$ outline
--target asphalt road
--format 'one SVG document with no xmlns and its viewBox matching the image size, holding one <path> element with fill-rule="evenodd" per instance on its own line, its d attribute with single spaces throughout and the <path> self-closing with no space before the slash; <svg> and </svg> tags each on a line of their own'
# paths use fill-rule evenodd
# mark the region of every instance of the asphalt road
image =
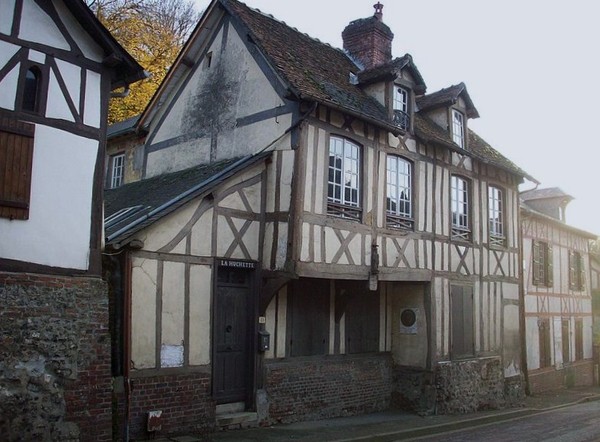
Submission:
<svg viewBox="0 0 600 442">
<path fill-rule="evenodd" d="M 528 442 L 575 442 L 600 441 L 600 400 L 543 412 L 538 414 L 512 419 L 507 421 L 459 430 L 438 435 L 431 435 L 409 440 L 416 441 L 451 442 L 511 441 Z"/>
</svg>

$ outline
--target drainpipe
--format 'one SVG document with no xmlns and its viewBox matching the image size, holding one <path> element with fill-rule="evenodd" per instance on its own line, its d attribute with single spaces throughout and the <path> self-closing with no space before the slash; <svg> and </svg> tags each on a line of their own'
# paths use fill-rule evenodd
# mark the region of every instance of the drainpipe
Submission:
<svg viewBox="0 0 600 442">
<path fill-rule="evenodd" d="M 517 211 L 518 239 L 519 253 L 519 308 L 520 312 L 519 316 L 519 320 L 521 352 L 521 365 L 524 376 L 525 388 L 525 393 L 528 397 L 531 394 L 528 374 L 527 353 L 526 323 L 525 318 L 525 286 L 524 279 L 523 248 L 523 233 L 520 207 Z"/>
<path fill-rule="evenodd" d="M 121 261 L 123 276 L 123 320 L 124 324 L 123 328 L 124 338 L 123 361 L 125 396 L 125 411 L 124 442 L 129 442 L 129 429 L 131 402 L 131 390 L 132 388 L 130 378 L 131 352 L 130 348 L 131 334 L 131 252 L 126 248 Z"/>
</svg>

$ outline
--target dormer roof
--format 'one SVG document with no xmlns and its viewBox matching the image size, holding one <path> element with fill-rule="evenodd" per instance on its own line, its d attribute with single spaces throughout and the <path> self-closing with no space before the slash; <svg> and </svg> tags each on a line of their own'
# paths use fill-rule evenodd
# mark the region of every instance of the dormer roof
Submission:
<svg viewBox="0 0 600 442">
<path fill-rule="evenodd" d="M 414 63 L 411 54 L 406 54 L 402 57 L 396 58 L 388 63 L 381 65 L 371 69 L 361 71 L 358 74 L 359 85 L 364 86 L 380 81 L 391 80 L 395 80 L 403 69 L 407 69 L 415 81 L 414 89 L 416 94 L 424 94 L 426 91 L 426 85 L 422 76 Z"/>
<path fill-rule="evenodd" d="M 479 114 L 472 101 L 467 91 L 466 85 L 462 82 L 460 83 L 423 96 L 417 97 L 417 105 L 420 111 L 426 111 L 441 107 L 448 107 L 454 105 L 458 100 L 461 96 L 467 105 L 466 112 L 468 118 L 479 118 Z"/>
<path fill-rule="evenodd" d="M 558 187 L 553 187 L 551 188 L 535 189 L 527 191 L 522 192 L 520 195 L 523 201 L 529 201 L 543 199 L 561 199 L 566 201 L 570 201 L 574 199 L 572 196 L 568 194 Z"/>
</svg>

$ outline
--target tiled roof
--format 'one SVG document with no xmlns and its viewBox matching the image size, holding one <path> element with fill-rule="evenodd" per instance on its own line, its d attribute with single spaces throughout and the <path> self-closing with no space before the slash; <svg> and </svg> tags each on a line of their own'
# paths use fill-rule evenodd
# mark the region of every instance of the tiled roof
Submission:
<svg viewBox="0 0 600 442">
<path fill-rule="evenodd" d="M 105 207 L 105 232 L 107 244 L 117 244 L 141 229 L 161 218 L 202 193 L 208 191 L 236 172 L 266 157 L 270 153 L 264 153 L 258 155 L 229 159 L 211 164 L 205 164 L 169 174 L 165 174 L 135 182 L 113 189 L 106 190 L 104 195 Z"/>
<path fill-rule="evenodd" d="M 466 89 L 466 85 L 462 82 L 457 85 L 454 85 L 429 94 L 418 97 L 416 100 L 419 110 L 425 111 L 443 106 L 449 106 L 455 103 L 462 93 L 467 105 L 467 116 L 470 118 L 478 118 L 479 116 L 478 112 L 473 103 Z"/>
<path fill-rule="evenodd" d="M 225 7 L 247 27 L 251 37 L 264 52 L 277 72 L 289 85 L 295 94 L 301 98 L 308 99 L 342 109 L 346 112 L 371 120 L 395 133 L 399 132 L 398 127 L 393 124 L 385 107 L 349 81 L 350 73 L 358 74 L 359 69 L 344 52 L 310 37 L 263 13 L 235 0 L 220 0 Z"/>
<path fill-rule="evenodd" d="M 107 138 L 112 138 L 123 135 L 135 132 L 135 127 L 140 117 L 140 115 L 135 116 L 108 126 L 107 131 Z"/>
<path fill-rule="evenodd" d="M 454 143 L 448 132 L 444 130 L 427 116 L 417 113 L 415 117 L 414 127 L 416 136 L 426 142 L 432 142 L 443 145 L 459 153 L 465 153 L 476 158 L 484 163 L 493 165 L 512 173 L 526 178 L 534 182 L 538 181 L 525 172 L 493 148 L 473 131 L 469 128 L 467 147 L 463 149 Z"/>
<path fill-rule="evenodd" d="M 563 198 L 571 200 L 574 198 L 572 196 L 566 193 L 556 186 L 551 188 L 535 189 L 527 191 L 521 192 L 520 196 L 523 201 L 527 201 L 543 199 L 559 198 Z"/>
</svg>

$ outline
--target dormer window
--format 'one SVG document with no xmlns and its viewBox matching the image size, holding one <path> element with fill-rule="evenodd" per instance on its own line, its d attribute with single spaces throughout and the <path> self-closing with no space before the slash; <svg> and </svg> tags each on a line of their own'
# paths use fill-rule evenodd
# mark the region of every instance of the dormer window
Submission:
<svg viewBox="0 0 600 442">
<path fill-rule="evenodd" d="M 394 84 L 393 106 L 394 112 L 394 123 L 402 129 L 406 131 L 409 127 L 410 121 L 408 110 L 408 104 L 409 94 L 407 90 Z"/>
<path fill-rule="evenodd" d="M 452 136 L 453 140 L 456 144 L 462 148 L 465 148 L 464 141 L 465 137 L 464 118 L 463 114 L 456 110 L 452 108 Z"/>
</svg>

